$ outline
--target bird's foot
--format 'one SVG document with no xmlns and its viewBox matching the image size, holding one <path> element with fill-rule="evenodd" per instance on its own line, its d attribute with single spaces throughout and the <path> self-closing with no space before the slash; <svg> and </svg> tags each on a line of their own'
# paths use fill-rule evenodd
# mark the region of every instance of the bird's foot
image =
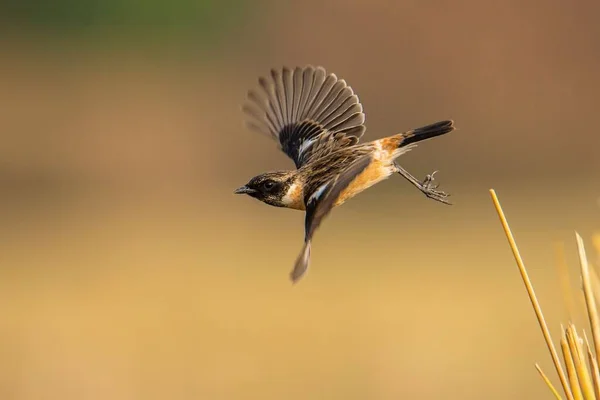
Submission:
<svg viewBox="0 0 600 400">
<path fill-rule="evenodd" d="M 427 197 L 445 204 L 450 205 L 452 204 L 447 199 L 450 195 L 442 191 L 435 190 L 439 187 L 439 184 L 434 184 L 435 177 L 433 176 L 439 171 L 435 171 L 432 173 L 427 175 L 424 180 L 420 183 L 419 188 Z"/>
</svg>

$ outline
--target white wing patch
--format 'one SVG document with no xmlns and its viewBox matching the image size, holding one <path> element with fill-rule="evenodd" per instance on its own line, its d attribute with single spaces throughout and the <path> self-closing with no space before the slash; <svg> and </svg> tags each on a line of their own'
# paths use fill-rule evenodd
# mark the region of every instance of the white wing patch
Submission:
<svg viewBox="0 0 600 400">
<path fill-rule="evenodd" d="M 299 148 L 298 153 L 300 155 L 301 155 L 315 142 L 317 138 L 314 138 L 309 140 L 303 141 Z"/>
<path fill-rule="evenodd" d="M 319 187 L 309 198 L 308 201 L 308 203 L 310 203 L 319 199 L 323 194 L 325 190 L 329 184 L 329 182 L 327 182 Z"/>
</svg>

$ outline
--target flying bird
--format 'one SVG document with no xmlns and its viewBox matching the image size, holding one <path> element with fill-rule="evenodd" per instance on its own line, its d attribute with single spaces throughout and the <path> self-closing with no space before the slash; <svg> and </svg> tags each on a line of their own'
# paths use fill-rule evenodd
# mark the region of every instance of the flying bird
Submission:
<svg viewBox="0 0 600 400">
<path fill-rule="evenodd" d="M 433 184 L 435 172 L 426 176 L 424 180 L 418 180 L 395 161 L 398 157 L 415 147 L 418 142 L 448 133 L 455 130 L 453 120 L 446 120 L 365 143 L 358 143 L 366 129 L 363 108 L 357 96 L 344 80 L 320 67 L 304 67 L 271 69 L 269 78 L 259 77 L 260 91 L 248 91 L 248 100 L 242 108 L 247 117 L 247 127 L 276 139 L 279 147 L 295 164 L 296 169 L 262 173 L 250 179 L 248 183 L 235 190 L 235 194 L 246 194 L 269 205 L 305 211 L 305 235 L 303 247 L 290 274 L 292 282 L 298 281 L 308 269 L 313 236 L 323 220 L 332 209 L 370 187 L 396 173 L 401 175 L 428 197 L 449 205 L 446 193 L 436 190 L 438 186 Z"/>
</svg>

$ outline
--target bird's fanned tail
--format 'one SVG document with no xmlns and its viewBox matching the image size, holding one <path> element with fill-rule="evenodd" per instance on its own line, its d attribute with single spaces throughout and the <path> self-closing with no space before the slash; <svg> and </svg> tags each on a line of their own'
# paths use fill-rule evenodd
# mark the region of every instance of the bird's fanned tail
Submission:
<svg viewBox="0 0 600 400">
<path fill-rule="evenodd" d="M 439 122 L 405 132 L 399 135 L 403 139 L 400 143 L 400 147 L 402 147 L 448 133 L 455 129 L 453 120 L 446 120 Z"/>
</svg>

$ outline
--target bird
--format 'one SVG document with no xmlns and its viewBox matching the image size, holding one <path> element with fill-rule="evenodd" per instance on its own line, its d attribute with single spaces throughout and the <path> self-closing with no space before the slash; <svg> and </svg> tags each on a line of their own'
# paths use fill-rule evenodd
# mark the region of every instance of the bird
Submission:
<svg viewBox="0 0 600 400">
<path fill-rule="evenodd" d="M 295 164 L 295 169 L 265 172 L 253 177 L 244 185 L 236 189 L 233 193 L 248 195 L 271 206 L 305 211 L 304 243 L 289 275 L 293 284 L 306 274 L 309 267 L 312 242 L 315 232 L 332 209 L 341 205 L 361 192 L 397 173 L 407 180 L 429 198 L 449 205 L 448 194 L 437 190 L 438 186 L 433 184 L 436 171 L 419 180 L 398 164 L 396 159 L 414 148 L 416 143 L 452 132 L 455 128 L 453 119 L 444 120 L 368 142 L 358 143 L 366 130 L 363 107 L 358 97 L 347 83 L 321 66 L 307 65 L 303 67 L 283 67 L 270 69 L 270 76 L 258 78 L 259 90 L 250 89 L 242 108 L 247 127 L 274 139 L 278 146 Z"/>
</svg>

